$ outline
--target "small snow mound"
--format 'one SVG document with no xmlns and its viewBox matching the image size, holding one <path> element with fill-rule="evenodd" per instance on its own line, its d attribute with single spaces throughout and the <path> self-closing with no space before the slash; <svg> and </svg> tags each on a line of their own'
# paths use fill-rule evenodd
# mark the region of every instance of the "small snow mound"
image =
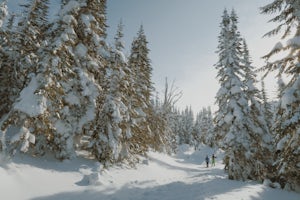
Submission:
<svg viewBox="0 0 300 200">
<path fill-rule="evenodd" d="M 281 185 L 277 182 L 275 182 L 271 184 L 271 187 L 278 189 L 282 188 L 281 187 Z"/>
<path fill-rule="evenodd" d="M 276 182 L 272 182 L 271 180 L 267 179 L 266 178 L 263 182 L 263 185 L 273 188 L 275 188 L 280 189 L 281 187 L 281 185 L 280 184 Z"/>
<path fill-rule="evenodd" d="M 86 175 L 83 176 L 82 180 L 76 183 L 77 185 L 82 186 L 94 185 L 96 186 L 104 184 L 100 181 L 100 174 L 97 172 L 93 172 L 93 173 Z"/>
<path fill-rule="evenodd" d="M 100 181 L 100 174 L 96 172 L 93 173 L 89 175 L 87 175 L 89 185 L 101 185 L 102 183 Z"/>
<path fill-rule="evenodd" d="M 271 180 L 267 179 L 266 178 L 263 182 L 263 185 L 268 186 L 270 186 L 271 182 L 272 184 Z"/>
</svg>

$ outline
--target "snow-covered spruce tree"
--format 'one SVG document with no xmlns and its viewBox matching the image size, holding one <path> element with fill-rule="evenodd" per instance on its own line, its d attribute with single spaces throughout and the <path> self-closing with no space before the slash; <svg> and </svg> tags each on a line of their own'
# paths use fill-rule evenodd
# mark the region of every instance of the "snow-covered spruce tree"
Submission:
<svg viewBox="0 0 300 200">
<path fill-rule="evenodd" d="M 76 27 L 74 30 L 79 40 L 74 50 L 75 54 L 74 58 L 77 67 L 76 70 L 80 75 L 81 83 L 78 89 L 83 89 L 82 95 L 78 95 L 84 97 L 81 102 L 81 106 L 84 112 L 77 111 L 80 113 L 77 119 L 81 122 L 77 128 L 76 135 L 76 140 L 80 142 L 80 137 L 84 134 L 90 136 L 97 134 L 100 121 L 99 117 L 103 109 L 105 98 L 104 94 L 108 87 L 105 76 L 106 70 L 109 64 L 109 50 L 105 41 L 106 35 L 106 0 L 80 0 L 80 7 L 75 18 L 77 22 Z M 72 5 L 72 1 L 68 4 Z M 77 2 L 74 0 L 73 4 Z M 73 110 L 76 112 L 76 108 Z"/>
<path fill-rule="evenodd" d="M 282 101 L 281 97 L 283 93 L 286 86 L 286 83 L 283 81 L 282 76 L 280 73 L 276 78 L 277 78 L 277 99 L 275 100 L 273 112 L 274 112 L 273 117 L 273 123 L 271 127 L 272 134 L 274 139 L 274 145 L 273 143 L 274 148 L 273 157 L 275 163 L 277 155 L 278 154 L 276 154 L 278 134 L 276 130 L 277 127 L 279 127 L 283 126 L 284 120 L 282 119 L 282 115 L 277 113 L 283 112 L 281 107 Z M 273 167 L 273 178 L 270 180 L 275 181 L 278 177 L 278 169 L 275 168 L 277 167 Z"/>
<path fill-rule="evenodd" d="M 216 145 L 215 142 L 215 137 L 214 130 L 213 119 L 211 109 L 210 107 L 206 108 L 203 108 L 197 115 L 194 128 L 195 130 L 195 137 L 198 144 L 201 143 L 214 147 Z"/>
<path fill-rule="evenodd" d="M 17 37 L 19 33 L 16 29 L 15 25 L 16 21 L 16 15 L 13 13 L 9 13 L 6 25 L 7 26 L 2 28 L 1 47 L 1 63 L 0 80 L 1 78 L 0 87 L 0 94 L 1 98 L 0 102 L 0 119 L 5 114 L 6 114 L 12 109 L 12 105 L 19 95 L 22 88 L 24 84 L 20 80 L 19 76 L 21 76 L 19 72 L 19 61 L 18 57 L 19 55 L 17 46 L 19 46 L 17 43 Z M 4 5 L 6 4 L 1 4 Z"/>
<path fill-rule="evenodd" d="M 185 144 L 185 136 L 183 131 L 184 127 L 184 118 L 183 111 L 182 111 L 178 109 L 176 112 L 174 121 L 175 123 L 173 127 L 174 129 L 175 134 L 176 132 L 177 138 L 177 144 L 180 145 Z"/>
<path fill-rule="evenodd" d="M 240 179 L 244 180 L 248 178 L 253 178 L 253 174 L 255 173 L 255 169 L 249 165 L 253 159 L 251 151 L 254 141 L 251 130 L 254 126 L 254 122 L 249 115 L 250 109 L 247 96 L 244 90 L 246 87 L 244 82 L 245 78 L 245 72 L 243 68 L 242 53 L 241 49 L 242 45 L 242 40 L 240 34 L 237 29 L 237 16 L 233 10 L 230 16 L 229 16 L 225 8 L 222 18 L 218 49 L 219 56 L 219 60 L 215 66 L 218 71 L 217 75 L 221 87 L 217 93 L 216 102 L 219 108 L 214 119 L 215 123 L 215 130 L 217 133 L 217 138 L 221 146 L 225 151 L 225 162 L 228 168 L 229 178 L 232 179 Z"/>
<path fill-rule="evenodd" d="M 182 144 L 187 144 L 192 146 L 195 145 L 194 137 L 193 135 L 194 119 L 193 112 L 191 108 L 192 107 L 186 107 L 184 111 L 182 111 L 182 127 L 181 133 L 182 131 L 181 140 Z"/>
<path fill-rule="evenodd" d="M 128 126 L 127 110 L 127 105 L 126 107 L 127 100 L 126 96 L 128 87 L 128 68 L 126 59 L 123 53 L 124 49 L 123 38 L 123 26 L 121 22 L 118 26 L 117 33 L 115 37 L 115 46 L 111 49 L 109 63 L 106 74 L 107 90 L 104 91 L 105 99 L 102 110 L 97 119 L 100 120 L 99 125 L 91 138 L 90 147 L 93 155 L 100 161 L 106 165 L 118 162 L 129 157 L 129 147 L 126 143 L 131 136 L 130 126 Z"/>
<path fill-rule="evenodd" d="M 113 57 L 115 65 L 120 65 L 119 68 L 120 77 L 119 86 L 119 92 L 121 95 L 122 108 L 123 106 L 122 112 L 123 118 L 120 124 L 122 130 L 121 145 L 120 159 L 127 159 L 130 163 L 134 162 L 136 158 L 130 148 L 130 144 L 129 140 L 132 136 L 132 127 L 134 126 L 130 116 L 131 112 L 131 103 L 130 99 L 134 89 L 130 87 L 131 79 L 131 71 L 129 66 L 128 61 L 124 54 L 125 45 L 123 39 L 123 30 L 124 24 L 120 20 L 115 38 L 115 52 Z"/>
<path fill-rule="evenodd" d="M 61 6 L 58 18 L 53 27 L 52 37 L 50 40 L 49 45 L 45 47 L 45 53 L 43 61 L 39 64 L 42 66 L 38 75 L 42 79 L 38 94 L 39 93 L 47 99 L 47 108 L 43 115 L 41 129 L 44 131 L 37 135 L 35 150 L 38 154 L 43 154 L 46 150 L 50 150 L 58 159 L 67 159 L 75 156 L 74 140 L 75 134 L 78 130 L 77 127 L 82 125 L 79 121 L 80 116 L 86 111 L 82 105 L 86 102 L 83 98 L 89 94 L 82 94 L 86 89 L 81 84 L 88 83 L 84 72 L 80 70 L 80 63 L 77 57 L 82 56 L 80 50 L 84 51 L 84 47 L 76 49 L 75 44 L 80 44 L 78 36 L 75 31 L 79 22 L 76 19 L 78 12 L 82 6 L 82 2 L 64 1 Z M 95 90 L 95 95 L 98 93 Z"/>
<path fill-rule="evenodd" d="M 210 107 L 208 107 L 206 111 L 205 119 L 204 124 L 206 128 L 206 135 L 207 135 L 204 141 L 207 144 L 212 147 L 215 147 L 216 146 L 215 139 L 214 126 L 213 121 L 213 117 L 212 112 Z"/>
<path fill-rule="evenodd" d="M 172 109 L 172 114 L 170 118 L 169 119 L 169 125 L 175 138 L 175 143 L 176 145 L 174 149 L 172 150 L 176 151 L 178 144 L 182 144 L 181 137 L 182 130 L 181 126 L 182 122 L 182 117 L 178 108 L 174 107 Z"/>
<path fill-rule="evenodd" d="M 105 76 L 107 60 L 109 56 L 109 51 L 107 45 L 105 41 L 106 37 L 106 27 L 107 29 L 106 20 L 106 0 L 81 0 L 81 4 L 82 4 L 76 19 L 78 23 L 75 31 L 81 43 L 77 45 L 77 49 L 87 51 L 87 57 L 82 56 L 77 58 L 81 64 L 81 68 L 86 68 L 87 71 L 94 73 L 94 76 L 101 86 L 105 84 Z"/>
<path fill-rule="evenodd" d="M 286 46 L 278 42 L 273 50 L 264 57 L 268 62 L 271 57 L 279 52 L 288 52 L 288 54 L 274 61 L 270 61 L 264 68 L 267 72 L 277 70 L 279 71 L 279 75 L 283 74 L 287 76 L 288 82 L 280 95 L 280 105 L 277 115 L 280 115 L 280 123 L 276 121 L 276 140 L 277 144 L 276 149 L 276 162 L 275 164 L 278 174 L 277 180 L 281 183 L 282 187 L 293 190 L 300 191 L 300 140 L 300 59 L 300 9 L 300 0 L 294 0 L 288 1 L 280 0 L 276 0 L 261 8 L 262 14 L 277 13 L 277 15 L 270 21 L 279 23 L 279 25 L 273 30 L 266 34 L 268 36 L 276 35 L 282 30 L 284 31 L 282 38 L 287 40 Z"/>
<path fill-rule="evenodd" d="M 42 44 L 45 40 L 46 36 L 45 34 L 47 29 L 49 28 L 48 17 L 49 4 L 49 0 L 42 1 L 38 0 L 27 0 L 25 4 L 22 4 L 23 10 L 22 16 L 18 22 L 16 29 L 16 32 L 14 40 L 14 47 L 12 47 L 14 52 L 15 65 L 15 69 L 17 73 L 18 79 L 18 84 L 21 90 L 22 89 L 27 86 L 30 80 L 31 79 L 27 77 L 32 73 L 36 73 L 38 69 L 38 64 L 39 60 L 38 51 L 43 44 Z"/>
<path fill-rule="evenodd" d="M 23 4 L 24 9 L 19 21 L 17 27 L 14 27 L 15 21 L 15 15 L 11 14 L 9 18 L 2 43 L 5 54 L 2 63 L 1 78 L 1 82 L 4 86 L 1 90 L 1 100 L 6 102 L 1 104 L 0 113 L 1 117 L 10 110 L 13 103 L 17 98 L 22 90 L 31 79 L 27 76 L 36 69 L 39 58 L 38 59 L 37 51 L 42 44 L 47 25 L 47 17 L 48 1 L 28 1 L 24 6 Z"/>
<path fill-rule="evenodd" d="M 75 145 L 80 145 L 80 140 L 83 134 L 92 135 L 97 126 L 97 116 L 102 108 L 103 100 L 101 87 L 104 85 L 104 74 L 106 62 L 105 53 L 106 46 L 104 40 L 106 35 L 105 14 L 106 1 L 85 1 L 87 0 L 75 1 L 70 0 L 64 2 L 60 15 L 59 25 L 56 34 L 54 46 L 50 49 L 55 49 L 49 63 L 56 65 L 59 69 L 60 76 L 58 80 L 60 84 L 56 84 L 61 94 L 57 93 L 62 104 L 54 107 L 55 111 L 50 113 L 58 113 L 58 117 L 53 117 L 55 128 L 52 145 L 54 146 L 54 151 L 57 158 L 64 159 L 74 156 Z M 52 88 L 48 88 L 51 92 Z M 54 71 L 54 74 L 58 72 Z"/>
<path fill-rule="evenodd" d="M 94 128 L 94 121 L 97 109 L 98 99 L 101 89 L 100 84 L 103 80 L 104 67 L 102 54 L 103 42 L 105 35 L 103 31 L 106 27 L 100 27 L 100 21 L 106 17 L 99 12 L 103 5 L 94 1 L 70 1 L 64 1 L 60 14 L 58 24 L 53 41 L 49 48 L 50 52 L 49 60 L 45 60 L 48 66 L 44 73 L 51 77 L 50 83 L 47 83 L 45 91 L 58 99 L 52 99 L 53 104 L 50 108 L 51 122 L 54 126 L 54 129 L 51 142 L 49 142 L 56 157 L 60 159 L 65 159 L 75 156 L 75 145 L 80 145 L 80 140 L 83 134 L 93 132 Z M 52 90 L 57 87 L 57 90 Z"/>
<path fill-rule="evenodd" d="M 11 65 L 7 51 L 8 47 L 9 40 L 9 36 L 2 26 L 8 14 L 8 9 L 6 3 L 7 2 L 4 2 L 0 3 L 0 56 L 0 98 L 0 120 L 4 114 L 8 113 L 12 103 L 10 99 L 10 97 L 12 94 L 12 86 L 11 81 L 13 81 L 13 74 L 14 72 L 13 67 L 9 66 Z"/>
<path fill-rule="evenodd" d="M 272 106 L 270 102 L 269 101 L 265 86 L 265 83 L 263 79 L 261 81 L 261 90 L 263 103 L 262 107 L 262 111 L 265 118 L 266 124 L 267 122 L 268 129 L 270 133 L 271 135 L 272 133 L 271 128 L 272 128 L 274 116 L 272 109 Z"/>
<path fill-rule="evenodd" d="M 272 145 L 273 139 L 270 133 L 270 130 L 265 116 L 262 108 L 264 104 L 262 94 L 261 96 L 261 91 L 258 90 L 255 84 L 257 83 L 256 76 L 254 72 L 254 68 L 251 64 L 249 52 L 245 39 L 244 38 L 242 46 L 242 67 L 245 74 L 245 81 L 244 79 L 245 86 L 244 91 L 248 100 L 249 110 L 249 116 L 252 123 L 249 124 L 249 129 L 248 131 L 251 137 L 251 145 L 249 151 L 248 159 L 253 161 L 250 163 L 252 164 L 251 168 L 255 169 L 249 177 L 253 179 L 259 180 L 263 180 L 267 175 L 267 171 L 271 169 L 272 163 Z"/>
<path fill-rule="evenodd" d="M 277 113 L 282 112 L 281 106 L 282 102 L 282 99 L 280 98 L 282 95 L 286 86 L 285 82 L 283 80 L 281 75 L 279 74 L 277 77 L 277 99 L 274 110 L 275 114 L 274 115 L 274 123 L 272 125 L 271 129 L 275 138 L 275 143 L 277 142 L 276 139 L 277 135 L 278 135 L 276 131 L 276 127 L 280 127 L 283 126 L 284 120 L 282 120 L 282 115 Z M 274 144 L 275 146 L 277 145 L 275 144 Z M 275 155 L 274 156 L 275 158 Z"/>
<path fill-rule="evenodd" d="M 201 111 L 198 113 L 197 113 L 194 125 L 193 131 L 195 143 L 195 148 L 197 149 L 200 144 L 203 143 L 202 138 L 202 136 L 205 137 L 203 132 L 202 131 L 203 112 Z"/>
<path fill-rule="evenodd" d="M 39 68 L 36 75 L 33 75 L 30 83 L 21 93 L 21 101 L 14 105 L 13 113 L 16 113 L 9 117 L 2 128 L 6 132 L 10 132 L 11 127 L 19 127 L 20 130 L 26 129 L 26 137 L 23 137 L 25 133 L 15 132 L 14 143 L 22 143 L 23 140 L 27 141 L 27 132 L 35 136 L 34 153 L 43 154 L 46 150 L 51 151 L 58 159 L 67 159 L 75 156 L 75 145 L 84 131 L 94 130 L 93 121 L 95 118 L 97 103 L 97 99 L 101 90 L 99 85 L 102 66 L 101 60 L 102 46 L 101 40 L 102 36 L 102 29 L 98 27 L 97 18 L 85 13 L 92 9 L 95 14 L 99 14 L 95 9 L 100 7 L 92 6 L 84 1 L 74 1 L 70 0 L 63 3 L 57 22 L 53 27 L 52 37 L 48 41 L 48 45 L 43 46 L 43 59 L 39 63 Z M 79 29 L 83 29 L 84 35 L 75 32 Z M 26 107 L 32 107 L 37 108 L 34 110 L 26 110 Z M 31 101 L 26 100 L 27 95 L 32 97 Z M 80 21 L 88 15 L 88 20 Z M 22 151 L 27 151 L 28 148 L 21 148 Z M 97 35 L 97 30 L 101 30 L 100 35 Z M 21 111 L 26 116 L 18 114 Z M 23 104 L 27 102 L 29 106 Z"/>
<path fill-rule="evenodd" d="M 131 151 L 135 154 L 143 154 L 146 152 L 153 142 L 153 136 L 149 124 L 147 117 L 151 111 L 151 94 L 153 90 L 153 84 L 151 80 L 152 70 L 149 57 L 149 50 L 147 46 L 147 40 L 144 31 L 143 26 L 141 26 L 137 34 L 137 37 L 132 41 L 131 51 L 128 64 L 130 68 L 131 74 L 129 85 L 132 89 L 129 95 L 130 102 L 129 103 L 130 115 L 130 119 L 132 123 L 132 136 L 130 139 Z"/>
<path fill-rule="evenodd" d="M 30 133 L 35 129 L 33 127 L 29 128 L 34 123 L 33 120 L 26 121 L 26 116 L 35 116 L 43 112 L 44 99 L 37 99 L 33 96 L 29 97 L 30 94 L 35 95 L 33 90 L 37 88 L 37 84 L 35 75 L 38 69 L 38 64 L 41 58 L 38 52 L 44 44 L 46 26 L 48 26 L 47 18 L 48 8 L 48 1 L 29 1 L 24 5 L 24 14 L 19 21 L 18 25 L 14 30 L 11 24 L 7 24 L 10 26 L 8 32 L 10 34 L 7 51 L 10 68 L 13 68 L 13 75 L 9 74 L 9 76 L 13 81 L 10 97 L 11 102 L 15 102 L 10 111 L 3 119 L 0 126 L 3 136 L 2 145 L 9 148 L 3 148 L 11 153 L 20 146 L 21 151 L 27 151 L 31 143 L 35 142 L 34 134 Z M 27 105 L 31 103 L 35 105 Z"/>
<path fill-rule="evenodd" d="M 275 148 L 273 156 L 274 158 L 275 163 L 276 163 L 278 150 L 277 149 L 279 148 L 277 147 L 282 148 L 282 144 L 281 144 L 278 146 L 277 144 L 279 137 L 279 135 L 277 131 L 277 127 L 283 127 L 285 122 L 286 121 L 282 119 L 283 115 L 282 114 L 283 111 L 281 107 L 282 103 L 282 99 L 281 98 L 285 89 L 286 85 L 287 84 L 283 81 L 282 76 L 280 73 L 277 77 L 277 99 L 274 110 L 274 121 L 272 125 L 271 130 L 274 138 L 274 148 Z M 273 177 L 272 181 L 278 181 L 278 170 L 276 166 L 273 169 Z"/>
</svg>

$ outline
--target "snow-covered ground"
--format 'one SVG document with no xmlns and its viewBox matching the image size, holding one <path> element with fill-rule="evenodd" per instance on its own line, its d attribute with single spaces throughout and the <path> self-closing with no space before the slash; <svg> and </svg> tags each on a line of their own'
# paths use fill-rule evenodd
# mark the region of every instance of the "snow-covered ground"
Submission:
<svg viewBox="0 0 300 200">
<path fill-rule="evenodd" d="M 142 159 L 141 163 L 134 169 L 123 167 L 115 167 L 108 170 L 101 170 L 101 166 L 97 162 L 80 158 L 70 161 L 60 162 L 56 160 L 48 158 L 34 158 L 23 155 L 19 155 L 9 162 L 0 158 L 0 199 L 19 200 L 81 200 L 148 200 L 207 200 L 211 199 L 220 200 L 236 200 L 240 199 L 247 200 L 280 200 L 284 199 L 289 200 L 300 200 L 300 194 L 272 188 L 253 182 L 241 182 L 228 180 L 223 170 L 223 166 L 221 162 L 221 154 L 217 152 L 217 163 L 215 167 L 206 168 L 204 161 L 206 154 L 210 155 L 215 152 L 212 149 L 202 146 L 199 151 L 195 151 L 190 148 L 182 146 L 177 155 L 170 156 L 153 152 L 149 154 L 149 158 Z"/>
</svg>

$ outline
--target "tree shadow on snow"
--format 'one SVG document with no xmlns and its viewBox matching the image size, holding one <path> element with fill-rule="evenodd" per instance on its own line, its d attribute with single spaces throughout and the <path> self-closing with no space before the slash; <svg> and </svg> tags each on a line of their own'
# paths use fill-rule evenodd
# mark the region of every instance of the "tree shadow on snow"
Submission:
<svg viewBox="0 0 300 200">
<path fill-rule="evenodd" d="M 264 190 L 256 193 L 257 194 L 251 194 L 251 200 L 262 200 L 260 199 L 267 200 L 281 200 L 289 198 L 287 199 L 289 200 L 299 200 L 300 198 L 300 194 L 295 192 L 280 189 L 276 189 L 266 186 L 265 186 Z"/>
<path fill-rule="evenodd" d="M 214 199 L 215 195 L 222 194 L 236 190 L 245 185 L 241 182 L 235 181 L 230 181 L 230 184 L 224 183 L 224 179 L 216 178 L 205 182 L 195 182 L 192 184 L 181 182 L 173 182 L 168 184 L 145 188 L 139 188 L 132 185 L 128 184 L 118 190 L 113 188 L 109 188 L 105 190 L 99 191 L 96 186 L 90 187 L 89 189 L 79 192 L 67 192 L 41 197 L 37 197 L 31 200 L 70 200 L 68 199 L 77 200 L 86 200 L 84 199 L 93 200 L 158 200 L 203 200 Z"/>
<path fill-rule="evenodd" d="M 31 200 L 71 200 L 184 200 L 205 200 L 222 199 L 217 195 L 242 191 L 243 193 L 248 192 L 248 187 L 251 192 L 251 189 L 256 183 L 245 183 L 237 181 L 226 180 L 218 178 L 216 178 L 207 182 L 198 182 L 192 184 L 181 182 L 173 182 L 168 184 L 145 188 L 132 187 L 134 186 L 128 184 L 118 190 L 112 187 L 105 190 L 100 191 L 94 186 L 86 190 L 79 192 L 67 192 L 41 197 L 32 198 Z M 265 187 L 264 190 L 255 194 L 249 194 L 247 199 L 256 200 L 264 199 L 265 200 L 277 200 L 286 199 L 288 191 L 283 191 Z M 299 199 L 300 194 L 294 193 L 288 195 L 288 197 L 292 197 L 293 200 Z M 237 195 L 234 199 L 240 199 Z"/>
<path fill-rule="evenodd" d="M 32 166 L 38 168 L 44 169 L 47 170 L 51 170 L 61 172 L 77 172 L 81 169 L 85 170 L 84 169 L 93 171 L 97 170 L 97 163 L 95 160 L 85 159 L 87 158 L 78 157 L 72 160 L 70 160 L 60 161 L 50 156 L 38 157 L 33 157 L 25 154 L 21 154 L 10 158 L 13 163 Z"/>
</svg>

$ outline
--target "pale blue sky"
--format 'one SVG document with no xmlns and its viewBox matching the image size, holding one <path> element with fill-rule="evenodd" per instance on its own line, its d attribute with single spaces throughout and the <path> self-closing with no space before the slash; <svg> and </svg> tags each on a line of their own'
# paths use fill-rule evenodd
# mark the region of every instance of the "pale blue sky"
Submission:
<svg viewBox="0 0 300 200">
<path fill-rule="evenodd" d="M 259 67 L 263 65 L 263 60 L 259 59 L 270 50 L 277 41 L 275 38 L 261 38 L 264 34 L 274 28 L 275 24 L 266 23 L 272 17 L 259 14 L 259 7 L 263 6 L 273 1 L 271 0 L 107 0 L 107 7 L 108 41 L 112 42 L 118 22 L 122 19 L 124 26 L 126 53 L 129 54 L 131 43 L 142 23 L 149 43 L 150 54 L 153 70 L 153 81 L 158 92 L 162 92 L 164 85 L 165 76 L 171 81 L 175 80 L 175 84 L 182 90 L 184 95 L 177 105 L 182 108 L 190 104 L 196 113 L 204 106 L 212 106 L 215 111 L 215 96 L 219 86 L 215 77 L 217 72 L 213 66 L 217 61 L 218 58 L 216 53 L 218 42 L 218 37 L 220 30 L 219 26 L 224 8 L 230 10 L 234 7 L 239 18 L 238 28 L 242 35 L 247 41 L 252 59 L 255 66 Z M 15 9 L 18 3 L 25 0 L 9 0 L 8 5 L 10 9 Z M 270 95 L 273 95 L 275 90 L 274 86 L 269 84 Z M 60 0 L 52 0 L 51 3 L 56 3 Z"/>
<path fill-rule="evenodd" d="M 175 80 L 176 85 L 182 90 L 184 95 L 178 104 L 182 108 L 190 104 L 196 113 L 204 106 L 212 106 L 215 111 L 215 96 L 219 86 L 215 77 L 217 72 L 213 66 L 217 61 L 218 58 L 216 53 L 218 42 L 218 37 L 220 30 L 219 26 L 224 8 L 227 8 L 230 12 L 233 7 L 238 14 L 239 20 L 238 28 L 244 38 L 246 38 L 254 65 L 260 67 L 264 62 L 260 58 L 268 52 L 276 42 L 276 39 L 261 38 L 264 34 L 274 28 L 275 24 L 266 23 L 272 16 L 261 15 L 258 8 L 272 2 L 272 0 L 163 0 L 108 0 L 108 14 L 109 36 L 112 37 L 115 33 L 117 25 L 121 18 L 125 26 L 124 30 L 126 45 L 129 50 L 131 42 L 141 24 L 143 24 L 147 38 L 149 42 L 150 53 L 153 69 L 153 78 L 156 88 L 160 93 L 163 89 L 165 76 L 171 81 Z M 273 85 L 269 85 L 270 94 L 274 94 L 275 89 Z"/>
</svg>

